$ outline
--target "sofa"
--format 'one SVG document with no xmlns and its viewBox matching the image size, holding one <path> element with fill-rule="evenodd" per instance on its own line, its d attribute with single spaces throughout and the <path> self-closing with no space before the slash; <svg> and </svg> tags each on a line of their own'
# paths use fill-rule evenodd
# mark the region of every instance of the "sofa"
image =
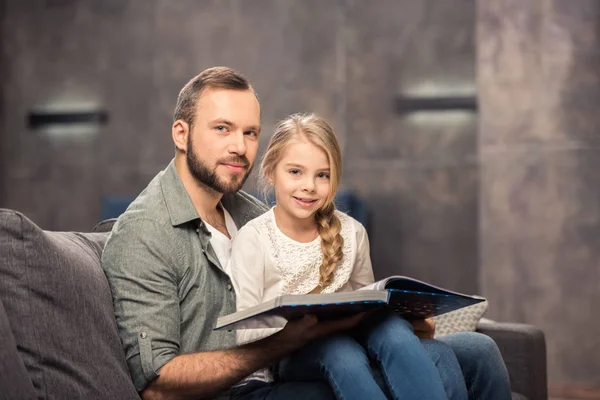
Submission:
<svg viewBox="0 0 600 400">
<path fill-rule="evenodd" d="M 0 400 L 55 399 L 139 399 L 131 381 L 122 350 L 113 313 L 111 293 L 100 263 L 101 252 L 115 219 L 100 222 L 91 232 L 63 232 L 45 231 L 19 212 L 0 208 L 0 338 Z M 522 324 L 488 322 L 478 324 L 478 330 L 492 337 L 498 344 L 508 367 L 515 399 L 541 400 L 547 398 L 545 341 L 543 333 L 535 327 Z"/>
</svg>

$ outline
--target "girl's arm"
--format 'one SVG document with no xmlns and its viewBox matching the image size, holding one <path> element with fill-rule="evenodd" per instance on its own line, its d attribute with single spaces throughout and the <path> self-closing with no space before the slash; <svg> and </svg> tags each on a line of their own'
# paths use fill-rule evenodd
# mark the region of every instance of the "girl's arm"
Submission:
<svg viewBox="0 0 600 400">
<path fill-rule="evenodd" d="M 366 230 L 362 224 L 356 222 L 357 242 L 357 254 L 352 273 L 349 280 L 352 290 L 356 290 L 362 287 L 374 283 L 374 277 L 370 254 L 370 249 L 368 236 Z"/>
<path fill-rule="evenodd" d="M 232 280 L 236 293 L 236 307 L 238 311 L 252 307 L 263 302 L 266 259 L 263 245 L 262 245 L 260 233 L 255 227 L 248 225 L 240 229 L 233 241 L 230 263 L 230 271 Z M 241 344 L 255 341 L 273 334 L 281 329 L 247 329 L 245 330 L 237 330 L 237 343 Z"/>
</svg>

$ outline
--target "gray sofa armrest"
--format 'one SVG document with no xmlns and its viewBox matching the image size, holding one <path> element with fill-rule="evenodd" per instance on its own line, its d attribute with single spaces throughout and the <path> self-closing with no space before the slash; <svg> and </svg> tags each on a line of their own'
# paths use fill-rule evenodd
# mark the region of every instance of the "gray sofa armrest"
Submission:
<svg viewBox="0 0 600 400">
<path fill-rule="evenodd" d="M 512 391 L 521 394 L 529 400 L 547 400 L 547 369 L 545 334 L 535 326 L 517 323 L 504 323 L 489 321 L 491 322 L 480 322 L 477 326 L 477 331 L 491 337 L 497 344 L 501 352 L 509 373 Z"/>
</svg>

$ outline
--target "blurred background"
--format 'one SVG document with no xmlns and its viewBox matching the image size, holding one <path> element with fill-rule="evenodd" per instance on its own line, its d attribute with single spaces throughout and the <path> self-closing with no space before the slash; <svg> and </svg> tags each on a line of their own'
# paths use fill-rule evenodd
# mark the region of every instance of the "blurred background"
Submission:
<svg viewBox="0 0 600 400">
<path fill-rule="evenodd" d="M 188 80 L 207 67 L 225 65 L 241 70 L 255 86 L 262 104 L 263 150 L 277 120 L 293 112 L 314 111 L 329 119 L 344 146 L 343 188 L 359 206 L 370 235 L 372 257 L 377 276 L 408 275 L 461 292 L 483 294 L 491 302 L 486 318 L 534 324 L 546 332 L 550 391 L 554 398 L 600 399 L 600 322 L 597 317 L 600 299 L 600 7 L 597 0 L 0 0 L 0 207 L 17 209 L 45 229 L 89 231 L 102 217 L 108 203 L 135 197 L 174 156 L 170 130 L 177 93 Z M 248 180 L 247 190 L 255 191 L 255 180 Z"/>
</svg>

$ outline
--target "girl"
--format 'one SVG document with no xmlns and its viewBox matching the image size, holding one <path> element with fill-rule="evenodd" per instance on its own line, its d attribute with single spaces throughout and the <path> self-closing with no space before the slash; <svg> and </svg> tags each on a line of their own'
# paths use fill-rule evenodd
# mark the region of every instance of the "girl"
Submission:
<svg viewBox="0 0 600 400">
<path fill-rule="evenodd" d="M 276 207 L 242 227 L 234 240 L 231 259 L 231 273 L 237 296 L 238 311 L 284 294 L 328 293 L 355 290 L 374 281 L 367 234 L 363 226 L 352 218 L 336 210 L 333 201 L 340 181 L 342 164 L 340 147 L 332 129 L 323 119 L 313 115 L 296 114 L 279 123 L 269 144 L 261 165 L 261 176 L 275 191 Z M 464 379 L 451 384 L 459 387 L 445 388 L 436 366 L 413 331 L 412 325 L 399 316 L 387 313 L 371 318 L 363 327 L 360 334 L 340 334 L 314 341 L 281 362 L 277 368 L 281 380 L 290 381 L 324 380 L 329 383 L 338 399 L 386 399 L 386 395 L 377 383 L 371 366 L 372 362 L 379 367 L 390 396 L 395 399 L 448 399 L 447 390 L 460 398 L 467 398 Z M 254 341 L 273 333 L 277 330 L 239 330 L 238 343 Z M 460 370 L 457 359 L 452 356 L 438 362 L 438 367 Z M 246 379 L 271 380 L 270 372 L 264 369 Z"/>
</svg>

